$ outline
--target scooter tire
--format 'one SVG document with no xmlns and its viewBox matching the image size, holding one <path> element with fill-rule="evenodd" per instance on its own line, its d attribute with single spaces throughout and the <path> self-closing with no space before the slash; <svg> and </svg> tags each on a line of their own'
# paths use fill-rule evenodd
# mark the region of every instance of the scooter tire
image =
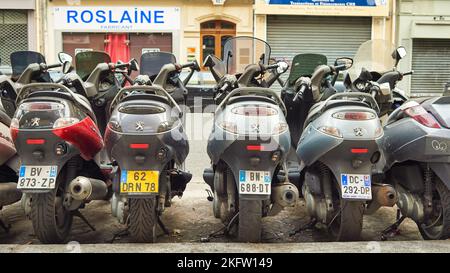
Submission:
<svg viewBox="0 0 450 273">
<path fill-rule="evenodd" d="M 238 235 L 238 241 L 243 242 L 257 243 L 261 241 L 262 225 L 262 200 L 246 200 L 239 198 L 239 212 Z"/>
<path fill-rule="evenodd" d="M 441 229 L 433 234 L 430 233 L 429 230 L 423 227 L 423 223 L 416 223 L 422 236 L 424 240 L 445 240 L 450 238 L 450 191 L 447 187 L 441 180 L 437 180 L 435 188 L 438 195 L 440 199 L 440 204 L 442 208 L 442 213 L 441 217 L 443 217 L 442 222 L 442 229 Z"/>
<path fill-rule="evenodd" d="M 218 193 L 215 191 L 214 190 L 213 209 L 213 214 L 215 218 L 219 219 L 221 218 L 220 209 L 221 204 Z"/>
<path fill-rule="evenodd" d="M 45 244 L 58 244 L 66 242 L 66 241 L 71 229 L 73 218 L 73 214 L 69 211 L 65 210 L 62 203 L 62 198 L 56 195 L 56 190 L 52 190 L 51 192 L 31 195 L 31 218 L 33 227 L 35 234 L 40 241 Z M 61 214 L 64 218 L 61 223 L 61 220 L 57 218 L 58 216 L 57 210 L 59 207 Z"/>
<path fill-rule="evenodd" d="M 364 202 L 348 201 L 340 200 L 342 208 L 339 210 L 341 211 L 337 217 L 334 221 L 339 221 L 337 226 L 337 230 L 334 230 L 332 225 L 330 228 L 330 234 L 333 241 L 359 241 L 361 238 L 361 234 L 363 225 L 364 207 Z"/>
<path fill-rule="evenodd" d="M 155 243 L 156 241 L 157 212 L 156 211 L 156 197 L 149 198 L 129 198 L 129 221 L 128 225 L 129 231 L 135 242 L 142 243 Z"/>
</svg>

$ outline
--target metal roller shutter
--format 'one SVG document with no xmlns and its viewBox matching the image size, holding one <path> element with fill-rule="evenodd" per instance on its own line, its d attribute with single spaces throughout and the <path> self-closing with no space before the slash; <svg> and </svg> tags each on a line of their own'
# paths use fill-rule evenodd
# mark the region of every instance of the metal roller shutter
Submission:
<svg viewBox="0 0 450 273">
<path fill-rule="evenodd" d="M 443 94 L 445 85 L 450 82 L 450 39 L 413 39 L 412 62 L 412 68 L 414 72 L 411 79 L 411 96 L 439 96 Z"/>
<path fill-rule="evenodd" d="M 28 49 L 28 36 L 27 15 L 27 11 L 19 10 L 0 10 L 0 56 L 2 65 L 10 65 L 10 54 L 15 51 L 20 51 Z"/>
<path fill-rule="evenodd" d="M 337 57 L 353 57 L 361 44 L 366 41 L 371 39 L 371 25 L 372 19 L 369 17 L 333 17 L 311 16 L 299 16 L 271 15 L 267 17 L 267 40 L 272 49 L 272 57 L 279 58 L 284 58 L 290 62 L 295 55 L 302 53 L 318 53 L 327 56 L 329 64 L 332 64 Z M 286 79 L 289 71 L 283 75 Z M 275 89 L 280 86 L 273 85 Z"/>
</svg>

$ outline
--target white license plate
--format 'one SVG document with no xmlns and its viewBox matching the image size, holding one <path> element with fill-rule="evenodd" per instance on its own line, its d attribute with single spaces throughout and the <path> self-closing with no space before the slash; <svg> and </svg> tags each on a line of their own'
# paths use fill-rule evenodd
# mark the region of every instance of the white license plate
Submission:
<svg viewBox="0 0 450 273">
<path fill-rule="evenodd" d="M 257 171 L 239 170 L 239 193 L 242 194 L 268 195 L 272 194 L 271 193 L 271 176 L 270 172 L 266 171 Z"/>
<path fill-rule="evenodd" d="M 342 198 L 347 199 L 351 199 L 370 200 L 372 199 L 371 186 L 371 175 L 351 174 L 341 174 L 341 186 Z"/>
<path fill-rule="evenodd" d="M 19 172 L 18 189 L 54 189 L 56 184 L 57 170 L 57 166 L 21 166 Z"/>
</svg>

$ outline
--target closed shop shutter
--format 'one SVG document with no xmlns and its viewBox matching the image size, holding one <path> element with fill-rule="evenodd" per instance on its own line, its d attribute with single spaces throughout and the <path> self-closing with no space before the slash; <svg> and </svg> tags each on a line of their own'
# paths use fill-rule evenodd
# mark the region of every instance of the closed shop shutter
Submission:
<svg viewBox="0 0 450 273">
<path fill-rule="evenodd" d="M 284 58 L 290 62 L 295 55 L 302 53 L 313 53 L 324 54 L 328 59 L 329 64 L 333 64 L 335 59 L 339 57 L 354 57 L 357 50 L 362 43 L 371 39 L 371 26 L 372 19 L 369 17 L 333 17 L 311 16 L 300 16 L 270 15 L 267 19 L 267 40 L 272 49 L 272 57 L 279 58 Z M 289 71 L 283 75 L 284 80 L 289 75 Z M 279 87 L 274 85 L 274 88 Z"/>
<path fill-rule="evenodd" d="M 12 52 L 19 51 L 28 50 L 28 33 L 27 14 L 27 10 L 0 10 L 0 51 L 1 65 L 5 65 L 10 66 L 10 55 Z"/>
<path fill-rule="evenodd" d="M 412 68 L 414 73 L 411 77 L 411 96 L 438 96 L 443 94 L 445 85 L 450 82 L 450 39 L 413 39 L 412 62 Z"/>
</svg>

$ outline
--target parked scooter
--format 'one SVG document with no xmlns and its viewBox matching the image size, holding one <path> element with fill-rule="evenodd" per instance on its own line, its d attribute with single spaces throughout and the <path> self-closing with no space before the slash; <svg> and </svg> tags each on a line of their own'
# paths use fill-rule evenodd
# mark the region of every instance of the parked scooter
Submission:
<svg viewBox="0 0 450 273">
<path fill-rule="evenodd" d="M 321 65 L 314 72 L 311 79 L 311 87 L 308 91 L 312 93 L 313 100 L 317 102 L 310 110 L 305 122 L 304 128 L 297 147 L 297 154 L 304 179 L 302 190 L 307 210 L 312 219 L 312 224 L 319 222 L 326 225 L 331 239 L 341 241 L 358 240 L 362 229 L 362 221 L 366 205 L 382 200 L 381 205 L 394 205 L 396 198 L 395 191 L 389 185 L 379 184 L 374 182 L 373 174 L 377 175 L 380 172 L 377 165 L 383 160 L 378 145 L 383 135 L 383 131 L 378 117 L 380 110 L 375 97 L 384 93 L 387 87 L 373 86 L 369 93 L 357 92 L 339 92 L 332 86 L 339 72 L 350 68 L 353 64 L 353 59 L 340 58 L 334 66 Z M 367 75 L 365 70 L 356 65 L 359 75 L 358 80 Z M 351 84 L 358 84 L 354 80 Z"/>
<path fill-rule="evenodd" d="M 287 63 L 267 64 L 270 57 L 270 46 L 264 41 L 250 37 L 236 37 L 226 41 L 224 48 L 225 61 L 221 62 L 217 57 L 208 56 L 204 66 L 209 67 L 218 84 L 215 99 L 218 104 L 214 117 L 214 126 L 208 142 L 208 154 L 212 162 L 212 168 L 204 170 L 204 179 L 214 192 L 213 209 L 215 217 L 219 218 L 229 227 L 238 221 L 237 230 L 239 242 L 260 242 L 262 230 L 261 217 L 278 213 L 283 207 L 295 205 L 298 195 L 297 187 L 286 181 L 284 176 L 277 177 L 283 168 L 283 163 L 290 146 L 290 137 L 285 118 L 286 108 L 277 94 L 269 88 L 287 68 Z"/>
<path fill-rule="evenodd" d="M 388 232 L 396 229 L 405 218 L 410 218 L 415 221 L 423 238 L 427 240 L 444 240 L 450 238 L 450 110 L 450 96 L 439 97 L 411 99 L 405 102 L 391 113 L 384 128 L 384 136 L 382 140 L 382 148 L 386 156 L 386 182 L 394 185 L 399 197 L 397 205 L 401 212 L 396 223 L 386 230 Z M 403 73 L 395 69 L 399 60 L 406 55 L 406 50 L 401 47 L 391 55 L 396 61 L 393 71 L 384 74 L 378 79 L 378 83 L 389 83 L 391 88 L 394 89 L 398 81 L 402 80 L 404 76 L 412 74 L 412 71 Z"/>
<path fill-rule="evenodd" d="M 66 240 L 71 228 L 73 215 L 79 216 L 89 224 L 79 211 L 88 201 L 104 199 L 108 195 L 109 173 L 103 166 L 99 153 L 103 147 L 103 140 L 89 98 L 95 98 L 104 71 L 133 67 L 131 63 L 119 64 L 98 64 L 85 83 L 74 73 L 68 73 L 72 68 L 70 62 L 66 62 L 63 67 L 64 76 L 59 83 L 34 83 L 23 86 L 16 97 L 17 109 L 11 124 L 11 134 L 22 163 L 19 173 L 18 188 L 29 196 L 29 210 L 35 233 L 42 243 L 60 243 Z"/>
<path fill-rule="evenodd" d="M 175 63 L 175 57 L 172 53 L 159 52 L 144 54 L 141 58 L 141 75 L 136 78 L 134 85 L 120 90 L 112 102 L 110 108 L 111 116 L 105 134 L 105 143 L 108 154 L 118 168 L 113 183 L 114 195 L 112 201 L 112 211 L 119 221 L 128 225 L 128 230 L 137 242 L 148 242 L 152 243 L 156 241 L 156 228 L 160 216 L 166 207 L 170 207 L 172 198 L 176 196 L 182 196 L 187 184 L 193 176 L 183 170 L 182 165 L 189 151 L 189 147 L 183 123 L 183 113 L 172 95 L 177 95 L 178 99 L 182 102 L 187 91 L 178 76 L 183 68 L 190 68 L 191 72 L 185 82 L 189 81 L 194 72 L 201 69 L 196 61 L 182 65 Z"/>
<path fill-rule="evenodd" d="M 0 105 L 0 211 L 3 206 L 12 204 L 20 200 L 22 196 L 21 190 L 17 189 L 18 172 L 20 165 L 20 160 L 16 152 L 10 132 L 11 117 L 13 116 L 16 106 L 17 91 L 25 84 L 33 82 L 51 81 L 47 69 L 63 65 L 59 64 L 52 66 L 47 66 L 43 55 L 37 52 L 27 51 L 19 51 L 11 54 L 11 62 L 13 70 L 13 77 L 11 78 L 5 75 L 0 75 L 1 104 Z M 0 219 L 0 227 L 7 231 L 10 229 L 9 225 Z M 46 69 L 41 69 L 43 67 Z"/>
</svg>

